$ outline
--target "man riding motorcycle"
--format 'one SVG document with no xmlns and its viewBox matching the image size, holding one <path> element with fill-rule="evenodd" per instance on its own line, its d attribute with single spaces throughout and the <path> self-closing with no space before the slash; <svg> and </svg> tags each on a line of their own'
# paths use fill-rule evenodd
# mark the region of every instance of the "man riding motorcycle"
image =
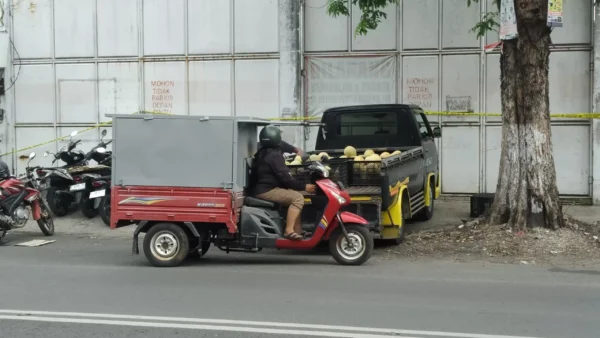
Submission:
<svg viewBox="0 0 600 338">
<path fill-rule="evenodd" d="M 306 191 L 313 194 L 316 190 L 316 186 L 312 184 L 304 184 L 294 179 L 285 163 L 283 156 L 283 152 L 297 152 L 299 151 L 303 154 L 301 150 L 286 143 L 281 140 L 281 130 L 275 126 L 269 125 L 262 129 L 259 135 L 260 143 L 260 147 L 254 157 L 255 161 L 253 173 L 255 177 L 254 194 L 258 198 L 276 203 L 288 208 L 285 232 L 285 237 L 292 240 L 303 240 L 301 224 L 301 214 L 304 204 L 304 196 L 297 191 Z"/>
</svg>

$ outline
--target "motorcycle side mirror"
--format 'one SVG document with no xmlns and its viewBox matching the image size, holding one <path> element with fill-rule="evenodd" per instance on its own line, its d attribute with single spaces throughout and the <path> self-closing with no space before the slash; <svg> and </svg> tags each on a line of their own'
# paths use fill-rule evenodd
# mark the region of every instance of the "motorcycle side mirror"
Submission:
<svg viewBox="0 0 600 338">
<path fill-rule="evenodd" d="M 104 137 L 107 135 L 107 130 L 105 129 L 101 132 L 101 136 Z"/>
<path fill-rule="evenodd" d="M 47 151 L 45 151 L 43 155 L 44 157 L 48 157 L 49 156 L 49 152 Z"/>
<path fill-rule="evenodd" d="M 36 153 L 34 152 L 33 152 L 29 154 L 28 158 L 31 160 L 36 157 Z"/>
<path fill-rule="evenodd" d="M 102 154 L 106 153 L 106 149 L 102 147 L 98 147 L 100 148 L 96 148 L 95 151 L 101 154 Z"/>
<path fill-rule="evenodd" d="M 73 131 L 70 135 L 70 137 L 73 137 L 77 135 L 78 133 L 78 131 Z"/>
</svg>

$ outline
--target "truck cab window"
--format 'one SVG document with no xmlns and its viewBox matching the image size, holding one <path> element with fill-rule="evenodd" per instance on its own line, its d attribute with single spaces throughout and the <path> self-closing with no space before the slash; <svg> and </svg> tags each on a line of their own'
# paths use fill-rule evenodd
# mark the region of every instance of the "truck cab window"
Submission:
<svg viewBox="0 0 600 338">
<path fill-rule="evenodd" d="M 389 135 L 393 135 L 397 134 L 397 114 L 394 112 L 368 112 L 366 113 L 341 113 L 336 116 L 337 135 L 342 136 L 356 136 L 377 135 L 382 134 Z"/>
<path fill-rule="evenodd" d="M 420 133 L 422 138 L 433 137 L 433 133 L 430 128 L 429 124 L 425 121 L 424 115 L 422 111 L 415 110 L 415 114 L 414 115 L 417 122 L 419 126 Z"/>
</svg>

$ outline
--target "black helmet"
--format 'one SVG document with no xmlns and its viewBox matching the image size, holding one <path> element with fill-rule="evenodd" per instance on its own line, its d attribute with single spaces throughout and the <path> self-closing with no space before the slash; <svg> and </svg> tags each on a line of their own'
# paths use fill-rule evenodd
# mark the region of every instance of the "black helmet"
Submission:
<svg viewBox="0 0 600 338">
<path fill-rule="evenodd" d="M 281 135 L 281 130 L 277 127 L 272 125 L 268 125 L 261 130 L 259 135 L 259 139 L 262 147 L 273 148 L 280 146 L 281 140 L 282 140 Z"/>
<path fill-rule="evenodd" d="M 10 175 L 10 170 L 8 166 L 4 161 L 0 160 L 0 180 L 3 180 L 9 177 Z"/>
</svg>

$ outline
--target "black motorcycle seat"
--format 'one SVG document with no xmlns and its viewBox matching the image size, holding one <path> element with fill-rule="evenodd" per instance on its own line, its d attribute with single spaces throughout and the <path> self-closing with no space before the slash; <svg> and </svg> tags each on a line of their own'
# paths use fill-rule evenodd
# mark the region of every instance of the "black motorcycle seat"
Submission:
<svg viewBox="0 0 600 338">
<path fill-rule="evenodd" d="M 265 208 L 273 208 L 273 209 L 277 207 L 277 204 L 273 202 L 253 197 L 245 197 L 244 204 L 244 205 L 252 207 Z"/>
</svg>

